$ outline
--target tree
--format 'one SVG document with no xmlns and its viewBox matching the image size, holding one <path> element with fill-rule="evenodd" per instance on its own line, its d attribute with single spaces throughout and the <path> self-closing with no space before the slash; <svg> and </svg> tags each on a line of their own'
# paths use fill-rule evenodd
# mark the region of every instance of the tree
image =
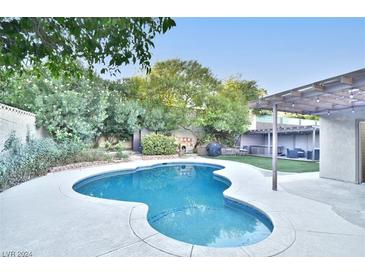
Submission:
<svg viewBox="0 0 365 274">
<path fill-rule="evenodd" d="M 259 99 L 259 98 L 264 96 L 267 94 L 266 90 L 258 87 L 256 81 L 252 80 L 243 80 L 239 77 L 230 77 L 224 84 L 224 88 L 227 90 L 235 90 L 241 92 L 247 102 Z"/>
<path fill-rule="evenodd" d="M 54 79 L 47 70 L 42 70 L 40 77 L 25 73 L 21 75 L 15 74 L 5 82 L 0 82 L 0 102 L 14 106 L 35 113 L 37 126 L 43 127 L 49 132 L 51 136 L 61 141 L 68 139 L 80 139 L 87 142 L 93 141 L 99 135 L 104 131 L 104 121 L 108 115 L 106 111 L 107 104 L 108 92 L 102 80 L 94 76 L 92 80 L 84 75 L 77 79 L 67 79 L 62 77 L 59 79 Z"/>
<path fill-rule="evenodd" d="M 141 105 L 137 101 L 133 100 L 125 99 L 121 97 L 119 98 L 114 98 L 115 102 L 114 103 L 114 108 L 113 112 L 108 112 L 109 116 L 112 120 L 112 124 L 109 124 L 114 130 L 116 136 L 120 138 L 125 138 L 133 134 L 137 130 L 141 128 L 141 120 L 144 115 L 145 111 Z M 103 132 L 107 135 L 111 132 Z"/>
<path fill-rule="evenodd" d="M 176 59 L 155 63 L 148 75 L 129 78 L 124 84 L 127 96 L 136 100 L 142 105 L 145 110 L 141 125 L 155 131 L 160 131 L 164 132 L 181 127 L 192 130 L 197 134 L 196 128 L 203 128 L 206 136 L 199 134 L 199 139 L 206 139 L 207 136 L 225 143 L 232 143 L 234 137 L 245 132 L 249 124 L 249 114 L 247 102 L 258 98 L 266 94 L 266 91 L 258 87 L 256 82 L 243 80 L 237 77 L 232 77 L 223 83 L 216 79 L 210 70 L 195 61 L 185 61 Z"/>
<path fill-rule="evenodd" d="M 144 126 L 155 131 L 166 131 L 182 127 L 187 127 L 191 126 L 194 119 L 196 110 L 205 106 L 207 95 L 213 94 L 218 90 L 219 82 L 212 74 L 208 68 L 204 67 L 196 61 L 184 61 L 177 59 L 174 59 L 156 63 L 152 68 L 150 74 L 144 76 L 132 77 L 126 81 L 127 88 L 129 95 L 139 101 L 146 110 L 146 114 L 144 118 Z"/>
<path fill-rule="evenodd" d="M 219 91 L 215 94 L 209 96 L 206 103 L 206 107 L 201 111 L 197 117 L 197 124 L 205 130 L 207 136 L 218 141 L 229 145 L 233 144 L 235 137 L 247 131 L 250 122 L 249 119 L 249 112 L 247 102 L 265 94 L 264 90 L 258 88 L 255 81 L 247 81 L 236 78 L 230 78 L 220 86 Z"/>
<path fill-rule="evenodd" d="M 300 114 L 290 113 L 285 113 L 285 117 L 296 118 L 301 119 L 318 120 L 319 120 L 319 116 L 317 115 Z"/>
<path fill-rule="evenodd" d="M 165 106 L 183 108 L 198 108 L 202 106 L 206 97 L 207 96 L 217 91 L 220 82 L 215 78 L 209 68 L 206 68 L 196 61 L 184 61 L 177 59 L 173 59 L 156 63 L 153 67 L 150 74 L 147 78 L 149 84 L 148 87 L 153 95 L 152 99 L 162 102 Z"/>
<path fill-rule="evenodd" d="M 31 73 L 15 74 L 6 81 L 0 81 L 0 102 L 34 112 L 37 117 L 37 124 L 47 129 L 51 135 L 59 140 L 74 138 L 86 141 L 94 141 L 97 136 L 112 136 L 121 139 L 128 138 L 136 130 L 145 127 L 156 132 L 166 133 L 180 127 L 191 130 L 201 139 L 213 138 L 223 143 L 232 144 L 234 137 L 245 132 L 249 124 L 249 113 L 247 105 L 247 101 L 260 97 L 266 92 L 258 87 L 254 81 L 247 81 L 236 78 L 231 78 L 222 83 L 213 76 L 209 69 L 204 67 L 196 61 L 183 61 L 175 59 L 156 63 L 149 75 L 133 77 L 122 82 L 103 80 L 95 75 L 90 79 L 85 71 L 79 78 L 72 78 L 62 77 L 55 79 L 47 69 L 40 70 L 40 78 Z M 201 134 L 203 128 L 205 135 Z"/>
<path fill-rule="evenodd" d="M 48 68 L 54 76 L 60 76 L 61 72 L 69 76 L 81 75 L 80 65 L 76 62 L 80 61 L 88 65 L 91 73 L 98 62 L 101 66 L 101 73 L 109 72 L 112 76 L 119 72 L 119 66 L 131 63 L 137 63 L 149 72 L 151 54 L 150 49 L 154 47 L 153 40 L 157 34 L 165 33 L 175 25 L 174 20 L 168 17 L 151 18 L 147 17 L 129 18 L 50 18 L 33 18 L 21 17 L 19 18 L 0 18 L 0 69 L 9 73 L 17 71 L 23 71 L 31 67 L 38 73 L 41 66 Z"/>
</svg>

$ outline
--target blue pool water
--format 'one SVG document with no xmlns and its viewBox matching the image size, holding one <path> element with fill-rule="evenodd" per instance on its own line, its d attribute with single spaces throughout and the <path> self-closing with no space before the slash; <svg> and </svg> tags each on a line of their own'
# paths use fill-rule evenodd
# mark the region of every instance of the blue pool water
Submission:
<svg viewBox="0 0 365 274">
<path fill-rule="evenodd" d="M 214 171 L 222 168 L 218 166 L 203 164 L 175 164 L 160 165 L 148 168 L 142 168 L 132 171 L 124 171 L 109 173 L 86 179 L 74 185 L 74 190 L 85 195 L 108 199 L 138 202 L 143 202 L 149 206 L 148 221 L 153 228 L 165 235 L 178 240 L 196 245 L 220 247 L 232 247 L 252 244 L 262 240 L 270 234 L 273 228 L 271 221 L 262 213 L 253 208 L 224 198 L 223 191 L 229 187 L 230 182 L 214 175 Z"/>
</svg>

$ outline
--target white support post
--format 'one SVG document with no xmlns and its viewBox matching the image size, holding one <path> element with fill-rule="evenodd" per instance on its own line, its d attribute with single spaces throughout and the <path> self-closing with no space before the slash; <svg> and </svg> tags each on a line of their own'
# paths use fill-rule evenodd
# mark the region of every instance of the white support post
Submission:
<svg viewBox="0 0 365 274">
<path fill-rule="evenodd" d="M 316 130 L 314 127 L 312 134 L 312 159 L 314 162 L 315 158 L 315 146 L 316 134 Z"/>
<path fill-rule="evenodd" d="M 270 152 L 271 148 L 271 134 L 269 131 L 268 136 L 268 153 L 266 154 L 270 155 L 270 154 L 271 150 Z"/>
<path fill-rule="evenodd" d="M 272 189 L 273 191 L 277 191 L 277 159 L 278 149 L 277 145 L 278 143 L 277 124 L 277 105 L 275 102 L 273 105 L 273 123 L 272 121 L 273 127 L 273 143 L 272 148 L 273 146 L 272 153 Z"/>
</svg>

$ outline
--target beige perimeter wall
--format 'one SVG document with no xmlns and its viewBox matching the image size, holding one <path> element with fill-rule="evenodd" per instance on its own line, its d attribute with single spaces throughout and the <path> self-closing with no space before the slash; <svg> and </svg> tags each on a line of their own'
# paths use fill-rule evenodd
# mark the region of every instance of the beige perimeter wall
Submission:
<svg viewBox="0 0 365 274">
<path fill-rule="evenodd" d="M 20 138 L 24 143 L 26 136 L 28 128 L 30 132 L 34 137 L 38 135 L 35 124 L 35 115 L 32 113 L 8 106 L 0 103 L 0 152 L 3 148 L 4 143 L 14 129 L 15 133 L 16 131 L 16 136 Z"/>
</svg>

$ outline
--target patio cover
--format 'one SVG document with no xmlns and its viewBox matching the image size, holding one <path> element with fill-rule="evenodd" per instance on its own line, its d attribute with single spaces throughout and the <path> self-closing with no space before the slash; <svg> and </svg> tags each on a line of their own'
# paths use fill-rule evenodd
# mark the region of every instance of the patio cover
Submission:
<svg viewBox="0 0 365 274">
<path fill-rule="evenodd" d="M 356 112 L 356 108 L 361 108 L 365 107 L 365 68 L 355 71 L 318 81 L 302 86 L 267 96 L 255 101 L 249 102 L 249 107 L 255 109 L 264 109 L 273 111 L 273 123 L 272 132 L 273 136 L 272 169 L 272 190 L 277 191 L 277 143 L 278 137 L 277 112 L 279 111 L 303 114 L 324 114 L 346 109 L 351 109 Z"/>
<path fill-rule="evenodd" d="M 365 68 L 358 70 L 319 81 L 299 87 L 267 96 L 259 99 L 259 100 L 249 102 L 250 108 L 257 109 L 263 109 L 272 110 L 273 104 L 277 104 L 277 110 L 279 111 L 303 114 L 322 114 L 334 111 L 346 109 L 353 109 L 355 112 L 356 108 L 365 107 Z"/>
<path fill-rule="evenodd" d="M 319 126 L 289 126 L 291 127 L 285 126 L 287 127 L 278 127 L 278 128 L 277 132 L 282 134 L 291 133 L 311 133 L 314 131 L 319 130 Z M 262 129 L 250 130 L 247 132 L 245 133 L 252 134 L 265 134 L 272 133 L 273 131 L 273 129 L 269 128 L 267 129 Z"/>
</svg>

